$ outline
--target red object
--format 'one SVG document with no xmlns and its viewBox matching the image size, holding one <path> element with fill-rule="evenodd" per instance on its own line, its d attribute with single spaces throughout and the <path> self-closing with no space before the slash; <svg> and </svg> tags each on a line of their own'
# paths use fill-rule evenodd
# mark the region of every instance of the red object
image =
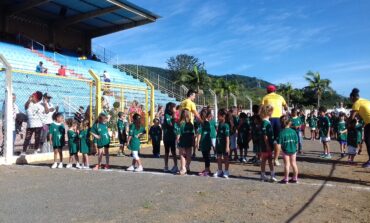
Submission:
<svg viewBox="0 0 370 223">
<path fill-rule="evenodd" d="M 273 85 L 269 85 L 267 88 L 267 92 L 269 93 L 274 92 L 276 91 L 276 87 Z"/>
<path fill-rule="evenodd" d="M 64 68 L 60 68 L 58 71 L 58 75 L 61 76 L 66 76 L 66 70 Z"/>
</svg>

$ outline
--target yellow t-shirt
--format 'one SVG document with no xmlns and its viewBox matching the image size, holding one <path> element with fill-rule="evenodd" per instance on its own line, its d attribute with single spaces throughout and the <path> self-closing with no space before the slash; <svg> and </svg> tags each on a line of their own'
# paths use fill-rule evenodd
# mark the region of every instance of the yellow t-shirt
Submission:
<svg viewBox="0 0 370 223">
<path fill-rule="evenodd" d="M 185 109 L 191 112 L 190 116 L 191 120 L 192 124 L 194 120 L 194 112 L 198 111 L 196 110 L 196 106 L 194 102 L 193 101 L 189 99 L 186 99 L 181 102 L 180 107 L 181 110 L 185 110 Z"/>
<path fill-rule="evenodd" d="M 284 98 L 281 96 L 275 93 L 270 93 L 266 95 L 263 97 L 261 105 L 271 105 L 273 108 L 273 112 L 271 118 L 280 118 L 283 114 L 283 106 L 286 106 L 286 102 Z"/>
<path fill-rule="evenodd" d="M 353 104 L 352 109 L 353 110 L 357 112 L 361 117 L 364 120 L 365 124 L 370 124 L 370 101 L 362 98 L 360 98 Z"/>
</svg>

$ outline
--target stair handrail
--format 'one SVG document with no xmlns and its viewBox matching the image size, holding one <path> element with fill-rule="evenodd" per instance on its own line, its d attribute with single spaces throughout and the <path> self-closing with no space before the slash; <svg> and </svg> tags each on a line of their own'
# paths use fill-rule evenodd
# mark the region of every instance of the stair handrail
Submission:
<svg viewBox="0 0 370 223">
<path fill-rule="evenodd" d="M 26 35 L 20 33 L 19 32 L 17 37 L 18 39 L 18 43 L 22 45 L 21 42 L 21 38 L 24 38 L 29 40 L 30 42 L 31 40 L 31 48 L 33 52 L 34 49 L 34 44 L 37 44 L 42 47 L 42 52 L 45 56 L 45 45 L 37 41 Z"/>
<path fill-rule="evenodd" d="M 180 89 L 180 85 L 173 83 L 173 81 L 163 77 L 148 70 L 144 68 L 139 68 L 145 71 L 148 75 L 144 76 L 140 74 L 139 74 L 138 70 L 134 71 L 128 68 L 124 65 L 117 65 L 116 68 L 117 68 L 124 71 L 135 78 L 141 80 L 139 81 L 144 81 L 144 79 L 148 79 L 154 85 L 155 89 L 159 90 L 169 95 L 170 96 L 179 100 L 183 100 L 185 97 L 181 93 L 181 91 L 174 91 Z M 160 84 L 161 82 L 165 83 L 169 83 L 171 87 L 171 89 L 168 88 Z M 153 74 L 157 77 L 154 77 L 150 74 Z"/>
</svg>

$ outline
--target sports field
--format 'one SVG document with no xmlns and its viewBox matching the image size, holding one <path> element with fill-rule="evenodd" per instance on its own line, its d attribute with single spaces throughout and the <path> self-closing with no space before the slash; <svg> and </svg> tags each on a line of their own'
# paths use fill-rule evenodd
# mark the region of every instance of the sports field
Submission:
<svg viewBox="0 0 370 223">
<path fill-rule="evenodd" d="M 284 185 L 259 181 L 259 168 L 250 164 L 233 163 L 230 168 L 231 178 L 227 179 L 195 176 L 203 167 L 202 161 L 197 159 L 191 163 L 192 176 L 178 176 L 162 173 L 163 159 L 150 158 L 151 149 L 142 149 L 145 172 L 139 173 L 126 172 L 124 169 L 130 165 L 131 161 L 129 157 L 111 157 L 112 169 L 98 171 L 70 169 L 50 169 L 50 162 L 37 163 L 21 166 L 0 166 L 0 173 L 2 177 L 0 185 L 0 222 L 337 222 L 370 222 L 370 169 L 364 169 L 360 165 L 352 166 L 346 164 L 346 158 L 340 158 L 339 153 L 334 153 L 333 160 L 320 159 L 321 145 L 316 141 L 304 141 L 305 154 L 298 157 L 300 172 L 299 184 Z M 278 180 L 282 178 L 283 166 L 277 167 Z M 367 157 L 366 153 L 356 157 L 356 161 L 365 161 Z M 339 151 L 337 142 L 331 142 L 333 151 Z M 213 162 L 210 166 L 214 172 L 217 166 Z M 92 165 L 96 161 L 95 157 L 91 161 Z"/>
</svg>

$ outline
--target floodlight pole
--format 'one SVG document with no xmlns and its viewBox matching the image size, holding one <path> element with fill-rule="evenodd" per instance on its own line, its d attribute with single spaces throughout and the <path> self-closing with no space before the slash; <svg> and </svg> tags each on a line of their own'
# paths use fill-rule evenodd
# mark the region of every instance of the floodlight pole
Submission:
<svg viewBox="0 0 370 223">
<path fill-rule="evenodd" d="M 230 93 L 230 95 L 233 99 L 233 102 L 234 106 L 237 106 L 237 101 L 236 96 L 232 93 Z"/>
<path fill-rule="evenodd" d="M 210 92 L 213 97 L 214 95 L 214 110 L 215 108 L 214 116 L 216 123 L 217 121 L 217 117 L 218 119 L 217 115 L 218 107 L 218 102 L 216 93 L 211 89 L 209 89 L 209 93 Z"/>
<path fill-rule="evenodd" d="M 13 129 L 15 125 L 13 117 L 13 102 L 12 93 L 13 95 L 12 88 L 12 67 L 4 57 L 1 53 L 0 55 L 0 59 L 6 70 L 6 77 L 5 98 L 5 110 L 4 108 L 5 116 L 5 123 L 4 150 L 5 164 L 9 164 L 8 165 L 12 163 L 13 153 L 13 144 L 14 146 L 13 137 Z"/>
</svg>

